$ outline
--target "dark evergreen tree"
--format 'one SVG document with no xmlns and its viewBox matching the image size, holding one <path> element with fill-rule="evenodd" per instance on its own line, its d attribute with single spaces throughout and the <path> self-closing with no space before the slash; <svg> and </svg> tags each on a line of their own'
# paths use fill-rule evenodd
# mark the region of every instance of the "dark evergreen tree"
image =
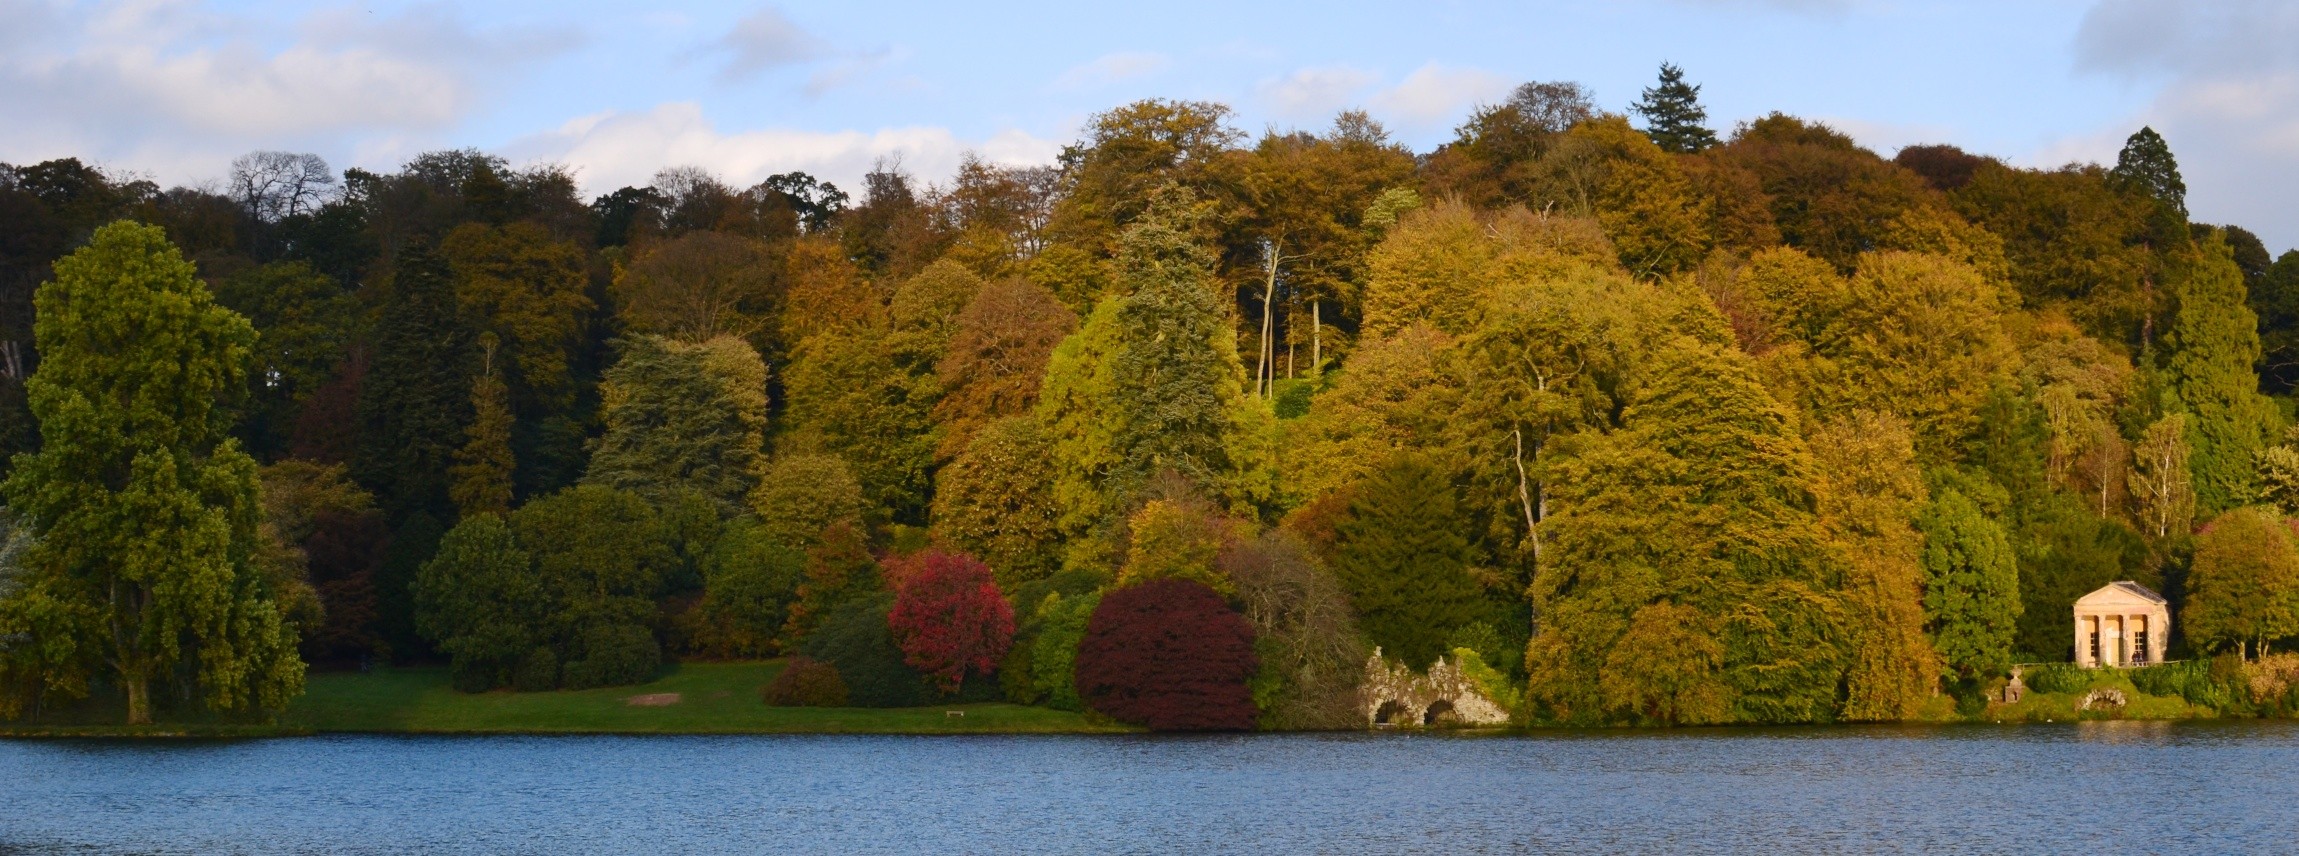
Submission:
<svg viewBox="0 0 2299 856">
<path fill-rule="evenodd" d="M 468 335 L 457 323 L 451 282 L 446 263 L 430 249 L 417 246 L 399 252 L 375 333 L 374 356 L 360 388 L 360 444 L 354 460 L 354 475 L 378 495 L 380 505 L 396 519 L 418 510 L 449 517 L 448 468 L 461 441 L 469 407 Z"/>
<path fill-rule="evenodd" d="M 1640 101 L 1630 109 L 1647 121 L 1646 134 L 1663 150 L 1678 153 L 1696 153 L 1719 143 L 1716 134 L 1704 124 L 1707 118 L 1706 110 L 1698 103 L 1699 86 L 1686 83 L 1681 68 L 1665 61 L 1660 68 L 1658 86 L 1643 90 Z"/>
<path fill-rule="evenodd" d="M 2186 189 L 2175 158 L 2164 139 L 2149 127 L 2144 127 L 2129 138 L 2119 154 L 2117 164 L 2111 174 L 2119 186 L 2154 199 L 2166 210 L 2184 219 L 2187 214 L 2184 199 Z"/>
<path fill-rule="evenodd" d="M 1442 654 L 1455 631 L 1487 616 L 1481 589 L 1469 571 L 1470 551 L 1456 508 L 1454 490 L 1437 468 L 1415 454 L 1395 456 L 1369 477 L 1346 519 L 1339 524 L 1334 567 L 1369 637 L 1388 657 L 1400 659 L 1417 668 L 1426 667 Z"/>
</svg>

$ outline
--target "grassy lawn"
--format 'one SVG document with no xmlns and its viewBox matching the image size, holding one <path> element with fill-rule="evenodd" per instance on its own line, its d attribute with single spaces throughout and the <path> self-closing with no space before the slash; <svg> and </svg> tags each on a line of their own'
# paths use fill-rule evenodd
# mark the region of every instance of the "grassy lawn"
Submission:
<svg viewBox="0 0 2299 856">
<path fill-rule="evenodd" d="M 780 661 L 682 664 L 669 668 L 661 678 L 649 684 L 578 691 L 466 694 L 451 690 L 445 668 L 379 670 L 370 674 L 324 673 L 311 675 L 304 695 L 280 718 L 287 729 L 326 732 L 496 733 L 1066 733 L 1123 731 L 1127 729 L 1090 722 L 1080 715 L 1051 709 L 996 703 L 893 709 L 768 707 L 760 701 L 759 690 L 781 667 Z M 655 705 L 631 704 L 633 697 L 678 694 L 674 703 Z"/>
</svg>

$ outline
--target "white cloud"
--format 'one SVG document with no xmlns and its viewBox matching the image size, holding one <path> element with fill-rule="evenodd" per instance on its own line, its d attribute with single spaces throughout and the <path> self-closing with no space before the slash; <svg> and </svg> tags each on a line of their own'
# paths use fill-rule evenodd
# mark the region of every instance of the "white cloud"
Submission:
<svg viewBox="0 0 2299 856">
<path fill-rule="evenodd" d="M 2299 245 L 2299 213 L 2283 202 L 2299 194 L 2299 5 L 2273 0 L 2221 0 L 2204 4 L 2161 0 L 2099 0 L 2084 17 L 2075 44 L 2077 68 L 2160 85 L 2150 105 L 2122 121 L 2047 144 L 2026 161 L 2039 165 L 2076 160 L 2112 163 L 2127 136 L 2143 125 L 2154 127 L 2173 148 L 2189 190 L 2188 207 L 2199 221 L 2240 224 L 2259 233 L 2274 250 Z"/>
<path fill-rule="evenodd" d="M 1431 62 L 1409 74 L 1395 86 L 1376 92 L 1368 102 L 1376 115 L 1403 125 L 1425 127 L 1457 120 L 1476 104 L 1496 102 L 1507 95 L 1512 86 L 1509 80 L 1498 75 L 1477 69 L 1451 67 Z"/>
<path fill-rule="evenodd" d="M 830 56 L 832 51 L 828 43 L 802 28 L 775 7 L 764 6 L 738 21 L 713 47 L 730 55 L 721 75 L 726 80 L 741 79 L 770 68 L 807 63 Z"/>
<path fill-rule="evenodd" d="M 1327 66 L 1301 69 L 1289 75 L 1264 80 L 1257 86 L 1257 93 L 1278 116 L 1297 119 L 1326 117 L 1353 104 L 1358 93 L 1379 79 L 1371 72 L 1345 66 Z"/>
<path fill-rule="evenodd" d="M 963 154 L 972 149 L 993 162 L 1016 164 L 1048 163 L 1059 152 L 1059 144 L 1012 129 L 978 143 L 969 143 L 942 127 L 909 127 L 862 131 L 819 132 L 777 129 L 722 133 L 694 102 L 666 103 L 644 113 L 603 113 L 576 119 L 554 130 L 517 141 L 505 149 L 505 155 L 523 163 L 554 162 L 574 167 L 586 193 L 603 193 L 625 185 L 644 185 L 658 168 L 674 165 L 698 165 L 741 187 L 778 173 L 799 169 L 852 190 L 860 187 L 860 179 L 879 158 L 898 157 L 908 170 L 928 181 L 942 181 L 954 173 Z"/>
<path fill-rule="evenodd" d="M 1053 81 L 1053 88 L 1060 90 L 1077 90 L 1094 88 L 1122 81 L 1145 77 L 1161 71 L 1170 66 L 1171 60 L 1166 55 L 1152 52 L 1120 52 L 1106 55 L 1064 71 Z"/>
<path fill-rule="evenodd" d="M 163 169 L 163 180 L 187 181 L 218 173 L 231 156 L 251 148 L 332 147 L 354 133 L 443 130 L 477 110 L 490 82 L 523 64 L 573 47 L 581 36 L 565 28 L 476 31 L 442 7 L 417 7 L 396 15 L 377 17 L 344 9 L 318 13 L 290 28 L 298 39 L 284 47 L 265 47 L 263 38 L 287 34 L 260 21 L 234 18 L 190 0 L 129 0 L 64 10 L 29 3 L 23 8 L 56 12 L 41 23 L 45 37 L 0 52 L 0 132 L 0 159 L 26 160 L 68 153 L 105 160 L 134 156 L 137 166 Z"/>
</svg>

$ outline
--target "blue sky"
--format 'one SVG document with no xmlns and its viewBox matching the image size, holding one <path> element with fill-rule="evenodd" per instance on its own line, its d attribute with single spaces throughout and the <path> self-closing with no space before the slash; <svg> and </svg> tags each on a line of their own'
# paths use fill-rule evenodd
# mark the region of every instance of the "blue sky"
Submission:
<svg viewBox="0 0 2299 856">
<path fill-rule="evenodd" d="M 701 164 L 741 184 L 793 168 L 845 183 L 888 155 L 929 181 L 945 178 L 965 150 L 1008 163 L 1048 160 L 1092 112 L 1153 95 L 1229 103 L 1242 129 L 1322 127 L 1338 109 L 1364 107 L 1420 151 L 1442 142 L 1469 110 L 1525 80 L 1579 80 L 1610 109 L 1625 108 L 1665 59 L 1687 68 L 1719 129 L 1775 109 L 1829 122 L 1885 154 L 1912 142 L 1949 142 L 2031 166 L 2111 159 L 2122 138 L 2144 123 L 2163 131 L 2183 161 L 2197 217 L 2249 225 L 2278 250 L 2299 244 L 2299 211 L 2281 202 L 2299 191 L 2299 5 L 2258 0 L 2011 0 L 1929 3 L 1888 0 L 1632 0 L 1628 2 L 1030 3 L 404 3 L 316 4 L 214 0 L 0 1 L 0 161 L 23 162 L 73 154 L 174 184 L 215 180 L 233 155 L 259 147 L 318 152 L 338 167 L 388 168 L 427 148 L 477 146 L 526 162 L 567 162 L 593 193 L 640 182 L 661 166 Z"/>
</svg>

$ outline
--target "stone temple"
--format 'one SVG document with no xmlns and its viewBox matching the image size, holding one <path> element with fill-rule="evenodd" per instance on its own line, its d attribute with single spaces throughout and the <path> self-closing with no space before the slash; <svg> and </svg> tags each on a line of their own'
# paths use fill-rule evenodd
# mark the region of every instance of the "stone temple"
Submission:
<svg viewBox="0 0 2299 856">
<path fill-rule="evenodd" d="M 2171 626 L 2167 601 L 2159 594 L 2133 581 L 2117 581 L 2094 591 L 2077 600 L 2073 606 L 2075 663 L 2085 668 L 2138 666 L 2163 662 Z"/>
</svg>

